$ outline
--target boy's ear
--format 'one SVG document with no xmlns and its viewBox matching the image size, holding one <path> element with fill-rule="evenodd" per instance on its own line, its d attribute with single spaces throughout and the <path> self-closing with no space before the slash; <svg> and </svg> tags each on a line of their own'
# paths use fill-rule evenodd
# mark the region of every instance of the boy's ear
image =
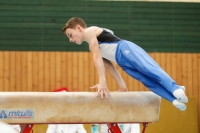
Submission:
<svg viewBox="0 0 200 133">
<path fill-rule="evenodd" d="M 76 25 L 76 28 L 79 30 L 77 31 L 81 31 L 81 27 L 78 23 L 78 25 Z"/>
</svg>

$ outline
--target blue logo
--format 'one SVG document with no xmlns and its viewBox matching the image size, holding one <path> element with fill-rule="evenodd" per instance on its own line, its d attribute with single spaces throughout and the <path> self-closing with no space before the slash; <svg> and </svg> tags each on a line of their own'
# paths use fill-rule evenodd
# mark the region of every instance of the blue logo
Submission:
<svg viewBox="0 0 200 133">
<path fill-rule="evenodd" d="M 0 113 L 0 118 L 7 118 L 7 116 L 4 110 L 3 109 Z"/>
<path fill-rule="evenodd" d="M 0 109 L 0 119 L 33 119 L 34 117 L 34 109 Z"/>
</svg>

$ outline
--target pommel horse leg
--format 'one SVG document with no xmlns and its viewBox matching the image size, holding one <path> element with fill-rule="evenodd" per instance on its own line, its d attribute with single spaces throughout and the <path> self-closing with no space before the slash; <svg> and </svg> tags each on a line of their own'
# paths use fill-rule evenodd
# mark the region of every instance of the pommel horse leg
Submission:
<svg viewBox="0 0 200 133">
<path fill-rule="evenodd" d="M 145 133 L 145 130 L 148 125 L 148 123 L 143 123 L 143 129 L 142 133 Z"/>
<path fill-rule="evenodd" d="M 111 124 L 107 124 L 108 128 L 108 133 L 122 133 L 117 123 L 109 123 Z"/>
<path fill-rule="evenodd" d="M 114 123 L 110 124 L 107 124 L 108 128 L 108 133 L 122 133 L 118 125 L 116 124 L 118 123 Z M 145 130 L 148 125 L 148 123 L 143 123 L 143 128 L 142 133 L 145 133 Z"/>
<path fill-rule="evenodd" d="M 24 124 L 20 133 L 31 133 L 32 130 L 32 133 L 33 133 L 32 127 L 33 129 L 34 124 Z"/>
</svg>

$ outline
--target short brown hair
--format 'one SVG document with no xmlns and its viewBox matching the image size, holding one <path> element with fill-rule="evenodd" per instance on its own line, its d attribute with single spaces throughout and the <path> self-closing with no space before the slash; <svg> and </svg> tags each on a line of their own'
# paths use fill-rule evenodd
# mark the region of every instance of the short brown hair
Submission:
<svg viewBox="0 0 200 133">
<path fill-rule="evenodd" d="M 76 17 L 74 17 L 70 19 L 65 25 L 62 30 L 62 32 L 64 35 L 67 28 L 73 28 L 71 29 L 75 28 L 75 26 L 79 24 L 81 27 L 86 28 L 87 28 L 87 26 L 84 21 L 83 19 Z"/>
</svg>

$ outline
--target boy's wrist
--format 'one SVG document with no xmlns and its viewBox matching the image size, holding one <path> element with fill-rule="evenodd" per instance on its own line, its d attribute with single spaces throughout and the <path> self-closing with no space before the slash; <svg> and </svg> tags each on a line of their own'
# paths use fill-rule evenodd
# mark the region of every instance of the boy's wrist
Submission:
<svg viewBox="0 0 200 133">
<path fill-rule="evenodd" d="M 106 79 L 99 79 L 99 83 L 106 83 Z"/>
<path fill-rule="evenodd" d="M 122 83 L 118 86 L 121 88 L 127 88 L 126 84 Z"/>
</svg>

